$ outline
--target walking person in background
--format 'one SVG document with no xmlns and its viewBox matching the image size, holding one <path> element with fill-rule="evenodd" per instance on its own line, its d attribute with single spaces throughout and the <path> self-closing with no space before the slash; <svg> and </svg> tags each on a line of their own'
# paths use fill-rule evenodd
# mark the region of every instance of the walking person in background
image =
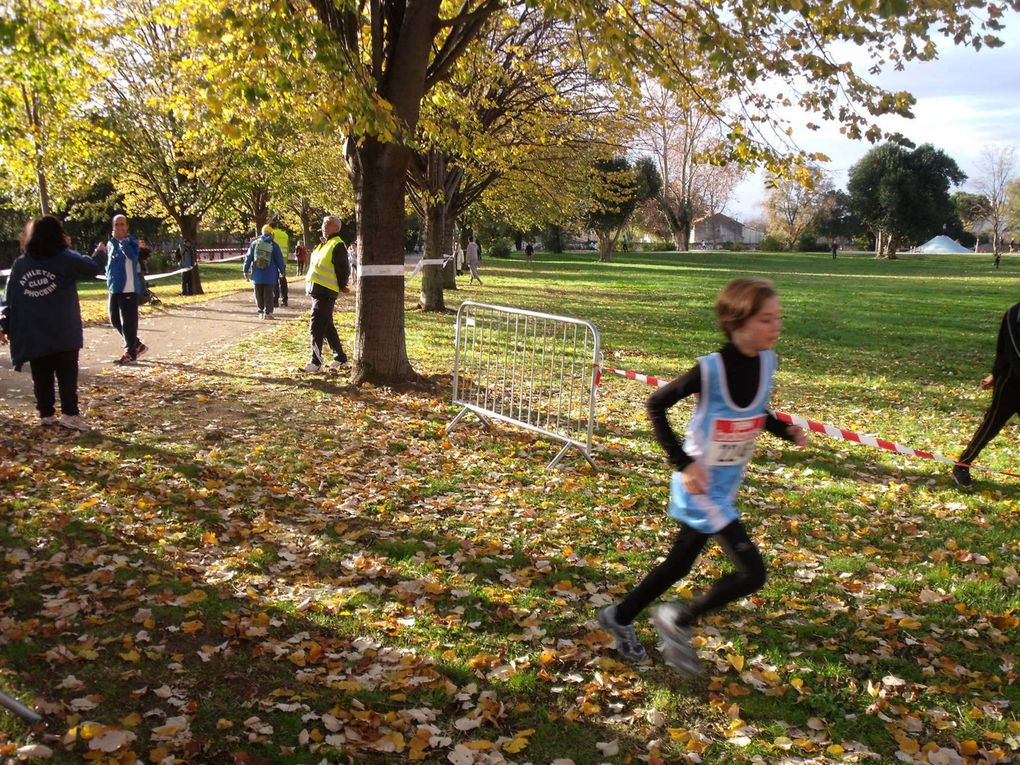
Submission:
<svg viewBox="0 0 1020 765">
<path fill-rule="evenodd" d="M 185 269 L 191 269 L 196 266 L 197 258 L 196 251 L 190 239 L 186 238 L 182 242 L 178 247 L 176 253 L 180 268 Z M 182 273 L 182 295 L 188 296 L 193 294 L 192 272 L 189 270 Z"/>
<path fill-rule="evenodd" d="M 59 220 L 52 216 L 43 216 L 26 225 L 21 242 L 21 255 L 13 264 L 0 305 L 0 343 L 10 342 L 11 359 L 18 372 L 26 361 L 30 366 L 37 409 L 41 424 L 61 426 L 82 431 L 91 429 L 80 416 L 78 390 L 79 352 L 83 346 L 83 332 L 77 282 L 100 275 L 105 267 L 105 255 L 97 246 L 98 260 L 83 256 L 69 249 L 69 239 Z M 54 379 L 59 391 L 61 414 L 57 418 L 55 408 Z"/>
<path fill-rule="evenodd" d="M 767 576 L 764 562 L 740 519 L 735 499 L 761 429 L 803 447 L 808 438 L 800 427 L 780 422 L 767 407 L 777 360 L 774 348 L 782 330 L 781 307 L 773 283 L 761 278 L 737 278 L 721 289 L 716 304 L 717 319 L 728 341 L 719 352 L 703 356 L 691 370 L 648 398 L 647 409 L 655 435 L 674 469 L 670 484 L 669 515 L 681 523 L 670 553 L 619 603 L 602 608 L 597 620 L 615 638 L 617 651 L 625 658 L 637 662 L 647 655 L 631 624 L 642 611 L 688 574 L 709 540 L 715 539 L 737 570 L 721 577 L 706 591 L 683 605 L 663 604 L 652 615 L 653 624 L 666 645 L 664 656 L 669 664 L 693 674 L 701 669 L 690 641 L 692 627 L 700 617 L 761 589 Z M 679 401 L 696 393 L 698 397 L 685 442 L 681 445 L 668 420 L 667 410 Z"/>
<path fill-rule="evenodd" d="M 114 362 L 123 365 L 136 363 L 138 357 L 149 349 L 137 336 L 138 324 L 139 290 L 143 287 L 139 263 L 139 244 L 137 239 L 129 235 L 128 218 L 120 213 L 114 217 L 112 223 L 112 235 L 107 244 L 106 276 L 109 293 L 108 312 L 111 326 L 121 334 L 124 340 L 124 354 Z"/>
<path fill-rule="evenodd" d="M 834 241 L 832 241 L 830 247 L 831 252 L 832 256 L 832 259 L 836 259 L 838 250 L 838 244 Z"/>
<path fill-rule="evenodd" d="M 470 270 L 471 276 L 469 283 L 469 287 L 476 279 L 481 287 L 483 285 L 478 272 L 479 254 L 479 247 L 472 234 L 469 238 L 468 244 L 465 251 L 467 263 Z"/>
<path fill-rule="evenodd" d="M 534 252 L 534 248 L 532 242 L 528 242 L 525 248 L 526 259 L 529 263 L 533 261 Z"/>
<path fill-rule="evenodd" d="M 355 239 L 350 245 L 348 249 L 350 270 L 350 280 L 353 282 L 357 280 L 358 256 L 357 240 Z"/>
<path fill-rule="evenodd" d="M 997 337 L 996 352 L 991 373 L 980 382 L 981 389 L 992 389 L 992 399 L 980 425 L 952 471 L 953 480 L 960 486 L 969 487 L 974 483 L 969 467 L 977 458 L 986 445 L 995 437 L 1015 414 L 1020 414 L 1020 302 L 1009 308 L 1003 316 Z"/>
<path fill-rule="evenodd" d="M 298 241 L 294 249 L 294 258 L 297 264 L 296 272 L 298 276 L 305 274 L 305 266 L 308 255 L 308 250 L 302 241 Z"/>
<path fill-rule="evenodd" d="M 311 360 L 300 370 L 307 373 L 319 372 L 324 368 L 323 343 L 327 343 L 333 354 L 333 360 L 327 367 L 333 371 L 348 367 L 348 361 L 335 326 L 333 315 L 336 301 L 340 293 L 349 293 L 348 283 L 350 275 L 349 257 L 340 235 L 340 220 L 334 216 L 327 216 L 323 219 L 321 231 L 323 242 L 311 252 L 308 275 L 306 281 L 306 292 L 312 299 L 312 307 L 310 327 L 311 343 Z"/>
<path fill-rule="evenodd" d="M 286 271 L 281 248 L 273 239 L 273 227 L 267 224 L 262 229 L 262 235 L 251 242 L 243 264 L 244 277 L 253 283 L 255 300 L 259 318 L 270 320 L 274 318 L 274 291 L 278 286 L 280 275 Z"/>
<path fill-rule="evenodd" d="M 289 236 L 285 230 L 277 226 L 272 229 L 272 235 L 273 239 L 279 247 L 280 251 L 283 256 L 284 269 L 281 273 L 277 284 L 275 285 L 273 293 L 273 303 L 274 307 L 279 307 L 281 300 L 284 307 L 288 307 L 289 289 L 286 274 L 286 263 L 285 254 L 289 249 Z"/>
</svg>

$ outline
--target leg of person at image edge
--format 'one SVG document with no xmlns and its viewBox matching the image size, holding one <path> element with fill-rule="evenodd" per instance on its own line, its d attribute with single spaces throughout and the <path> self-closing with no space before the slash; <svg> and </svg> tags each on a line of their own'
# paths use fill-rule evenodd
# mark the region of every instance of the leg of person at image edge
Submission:
<svg viewBox="0 0 1020 765">
<path fill-rule="evenodd" d="M 137 336 L 138 320 L 138 312 L 137 295 L 133 293 L 112 293 L 109 297 L 109 315 L 111 326 L 121 334 L 124 339 L 125 352 L 115 363 L 124 365 L 136 363 L 138 354 L 148 349 Z"/>
<path fill-rule="evenodd" d="M 741 522 L 737 519 L 714 535 L 702 534 L 683 524 L 668 555 L 620 604 L 604 608 L 598 619 L 618 640 L 618 650 L 628 659 L 620 645 L 621 636 L 618 630 L 634 631 L 630 624 L 637 615 L 689 573 L 695 561 L 710 538 L 715 538 L 737 570 L 722 577 L 714 583 L 708 591 L 683 606 L 666 603 L 653 612 L 652 622 L 664 643 L 663 656 L 669 664 L 689 674 L 700 674 L 701 668 L 691 642 L 691 626 L 704 614 L 718 610 L 730 603 L 753 593 L 764 585 L 766 577 L 764 562 Z M 639 653 L 643 659 L 644 650 L 638 642 Z"/>
<path fill-rule="evenodd" d="M 288 307 L 289 299 L 289 288 L 287 279 L 285 275 L 280 275 L 279 280 L 279 286 L 281 301 L 283 307 Z"/>
<path fill-rule="evenodd" d="M 48 355 L 29 361 L 35 395 L 41 423 L 47 425 L 58 425 L 71 429 L 86 431 L 90 429 L 80 416 L 77 389 L 79 351 L 71 350 Z M 55 376 L 61 404 L 61 414 L 58 418 L 55 414 L 54 378 Z"/>
<path fill-rule="evenodd" d="M 981 424 L 963 453 L 958 457 L 958 462 L 968 466 L 972 464 L 986 445 L 994 438 L 1014 415 L 1020 413 L 1020 386 L 1010 373 L 994 377 L 992 402 L 985 414 Z M 970 487 L 974 483 L 969 467 L 958 465 L 951 470 L 953 479 L 959 486 Z"/>
<path fill-rule="evenodd" d="M 335 304 L 335 299 L 316 298 L 312 297 L 311 341 L 311 361 L 301 370 L 311 373 L 321 371 L 324 367 L 324 361 L 322 351 L 324 341 L 334 354 L 334 360 L 325 368 L 336 371 L 346 368 L 348 364 L 348 360 L 343 348 L 332 317 Z"/>
</svg>

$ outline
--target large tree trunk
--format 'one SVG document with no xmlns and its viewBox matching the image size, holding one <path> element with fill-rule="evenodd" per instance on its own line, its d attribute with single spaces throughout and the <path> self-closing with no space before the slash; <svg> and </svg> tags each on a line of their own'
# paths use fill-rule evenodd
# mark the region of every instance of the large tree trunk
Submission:
<svg viewBox="0 0 1020 765">
<path fill-rule="evenodd" d="M 180 228 L 183 239 L 189 239 L 196 251 L 195 263 L 190 273 L 191 278 L 192 292 L 193 295 L 199 295 L 204 294 L 201 282 L 200 271 L 197 256 L 198 241 L 197 237 L 200 223 L 200 217 L 196 215 L 184 214 L 177 218 L 177 222 Z"/>
<path fill-rule="evenodd" d="M 602 232 L 596 232 L 598 237 L 600 254 L 599 261 L 608 263 L 611 262 L 612 250 L 614 241 L 612 237 Z"/>
<path fill-rule="evenodd" d="M 658 197 L 659 206 L 666 218 L 677 250 L 684 252 L 689 251 L 692 220 L 686 205 L 682 205 L 680 210 L 675 210 L 666 197 Z"/>
<path fill-rule="evenodd" d="M 413 380 L 416 376 L 407 357 L 404 318 L 404 194 L 406 174 L 410 155 L 408 149 L 367 137 L 357 143 L 349 141 L 347 151 L 356 201 L 357 226 L 361 241 L 359 284 L 356 299 L 356 332 L 352 378 L 353 383 L 395 384 Z M 375 267 L 386 267 L 387 274 L 370 273 Z"/>
<path fill-rule="evenodd" d="M 271 195 L 269 188 L 263 185 L 256 185 L 252 188 L 249 202 L 255 227 L 255 236 L 260 235 L 263 227 L 269 220 L 269 203 Z"/>
<path fill-rule="evenodd" d="M 445 203 L 426 200 L 426 236 L 425 249 L 422 257 L 426 260 L 441 260 L 443 255 L 443 243 L 445 227 Z M 438 312 L 445 312 L 443 289 L 444 278 L 442 265 L 425 265 L 421 271 L 422 284 L 419 300 L 419 306 L 423 311 Z"/>
<path fill-rule="evenodd" d="M 447 214 L 444 218 L 444 227 L 442 241 L 442 251 L 444 255 L 448 254 L 451 256 L 443 270 L 443 289 L 457 290 L 456 277 L 456 262 L 454 256 L 455 252 L 454 241 L 455 220 L 453 214 Z"/>
</svg>

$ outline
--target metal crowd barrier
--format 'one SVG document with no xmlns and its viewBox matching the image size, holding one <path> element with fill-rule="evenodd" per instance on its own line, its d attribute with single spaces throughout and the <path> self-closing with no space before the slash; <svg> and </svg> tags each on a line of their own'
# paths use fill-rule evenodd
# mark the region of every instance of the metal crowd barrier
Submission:
<svg viewBox="0 0 1020 765">
<path fill-rule="evenodd" d="M 491 419 L 506 421 L 564 443 L 563 447 L 546 468 L 555 467 L 572 448 L 578 450 L 593 467 L 592 440 L 600 345 L 599 329 L 587 321 L 508 307 L 465 301 L 457 312 L 453 384 L 453 403 L 464 407 L 445 429 L 449 432 L 469 411 L 478 416 L 487 429 Z"/>
</svg>

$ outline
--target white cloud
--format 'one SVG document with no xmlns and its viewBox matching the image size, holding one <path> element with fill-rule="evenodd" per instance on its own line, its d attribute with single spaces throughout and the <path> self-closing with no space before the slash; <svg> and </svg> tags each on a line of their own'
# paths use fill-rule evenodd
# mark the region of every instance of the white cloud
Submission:
<svg viewBox="0 0 1020 765">
<path fill-rule="evenodd" d="M 985 48 L 980 51 L 943 44 L 937 61 L 911 63 L 902 71 L 883 72 L 874 81 L 890 90 L 907 90 L 915 96 L 914 119 L 886 116 L 878 122 L 886 130 L 901 133 L 916 144 L 930 143 L 946 152 L 969 176 L 974 174 L 979 153 L 985 145 L 1020 145 L 1020 15 L 1013 14 L 1006 21 L 1008 28 L 1000 34 L 1006 45 L 995 49 Z M 873 147 L 867 142 L 849 140 L 840 134 L 838 125 L 798 111 L 791 111 L 785 115 L 793 124 L 795 141 L 809 152 L 821 152 L 830 158 L 829 168 L 837 187 L 845 187 L 848 169 Z M 727 211 L 736 218 L 743 220 L 758 216 L 765 195 L 763 175 L 756 174 L 739 187 Z M 810 131 L 804 126 L 811 121 L 822 125 L 818 131 Z M 855 52 L 846 49 L 842 55 L 852 59 Z M 867 61 L 857 61 L 858 66 L 867 66 Z"/>
</svg>

